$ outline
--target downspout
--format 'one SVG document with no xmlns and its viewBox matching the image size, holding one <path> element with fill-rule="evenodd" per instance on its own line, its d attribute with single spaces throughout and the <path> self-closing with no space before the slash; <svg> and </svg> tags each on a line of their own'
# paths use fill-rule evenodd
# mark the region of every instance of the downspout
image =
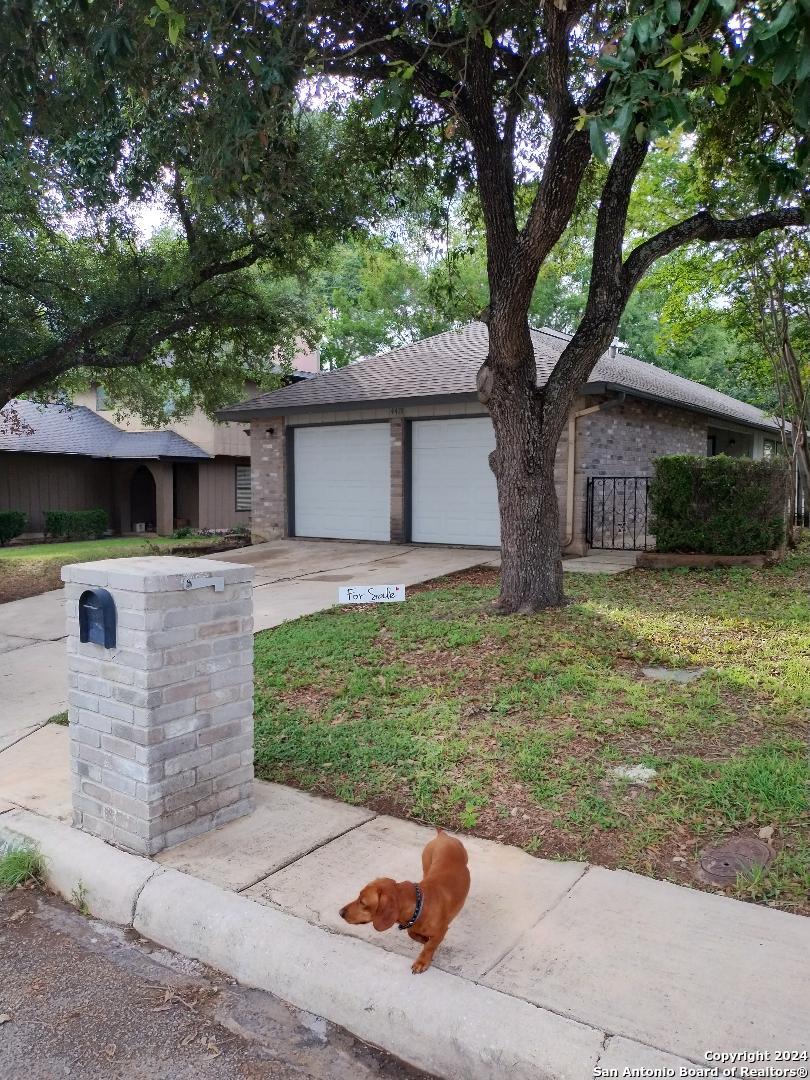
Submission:
<svg viewBox="0 0 810 1080">
<path fill-rule="evenodd" d="M 566 534 L 563 544 L 563 550 L 572 544 L 574 531 L 574 497 L 576 462 L 577 421 L 580 417 L 603 411 L 608 408 L 625 403 L 626 393 L 619 393 L 616 397 L 579 411 L 570 413 L 568 423 L 568 446 L 567 469 L 566 502 Z"/>
</svg>

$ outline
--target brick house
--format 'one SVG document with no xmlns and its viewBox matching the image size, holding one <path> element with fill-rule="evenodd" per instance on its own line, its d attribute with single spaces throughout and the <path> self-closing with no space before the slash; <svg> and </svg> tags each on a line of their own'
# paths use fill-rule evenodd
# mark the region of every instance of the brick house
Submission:
<svg viewBox="0 0 810 1080">
<path fill-rule="evenodd" d="M 254 542 L 285 536 L 496 546 L 500 543 L 496 484 L 487 460 L 495 441 L 490 418 L 476 397 L 475 376 L 488 351 L 486 326 L 473 323 L 229 407 L 219 414 L 224 419 L 251 423 L 252 531 Z M 557 451 L 556 474 L 563 547 L 573 555 L 589 546 L 640 547 L 649 545 L 646 526 L 646 482 L 656 456 L 675 453 L 748 455 L 757 459 L 775 452 L 780 437 L 777 423 L 753 406 L 610 349 L 576 399 Z M 543 385 L 569 338 L 557 331 L 532 330 L 539 385 Z"/>
</svg>

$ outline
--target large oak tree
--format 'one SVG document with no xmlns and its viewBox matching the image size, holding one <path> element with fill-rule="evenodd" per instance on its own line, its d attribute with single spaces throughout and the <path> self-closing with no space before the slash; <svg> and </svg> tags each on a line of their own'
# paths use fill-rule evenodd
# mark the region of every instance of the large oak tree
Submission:
<svg viewBox="0 0 810 1080">
<path fill-rule="evenodd" d="M 456 164 L 460 183 L 469 171 L 480 201 L 487 241 L 489 354 L 478 375 L 478 393 L 492 416 L 497 443 L 491 462 L 498 483 L 502 550 L 501 610 L 529 612 L 563 603 L 558 511 L 554 485 L 555 450 L 575 395 L 610 342 L 634 288 L 656 260 L 686 244 L 736 241 L 804 222 L 810 115 L 810 43 L 807 39 L 808 1 L 737 3 L 730 0 L 661 0 L 593 3 L 589 0 L 418 2 L 301 2 L 267 5 L 267 18 L 308 39 L 310 70 L 347 78 L 374 95 L 371 116 L 396 115 L 401 126 L 433 131 Z M 527 314 L 539 272 L 568 225 L 592 159 L 606 163 L 592 245 L 589 291 L 583 315 L 545 387 L 538 390 Z M 626 220 L 634 184 L 656 140 L 678 127 L 702 134 L 716 166 L 701 207 L 652 235 L 627 235 Z M 758 175 L 758 199 L 735 207 L 723 203 L 724 168 L 753 169 Z M 518 181 L 534 177 L 536 192 L 526 215 L 519 216 L 515 195 Z"/>
<path fill-rule="evenodd" d="M 381 203 L 374 148 L 364 146 L 364 129 L 340 121 L 334 110 L 309 108 L 297 97 L 305 51 L 278 35 L 268 35 L 259 58 L 244 44 L 257 27 L 250 11 L 235 12 L 231 3 L 210 3 L 187 20 L 167 3 L 54 0 L 0 0 L 0 138 L 0 407 L 21 394 L 68 397 L 77 384 L 101 380 L 117 402 L 158 423 L 167 397 L 180 412 L 199 406 L 211 412 L 241 394 L 246 378 L 266 385 L 308 318 L 288 277 L 306 272 L 347 228 L 371 219 Z"/>
</svg>

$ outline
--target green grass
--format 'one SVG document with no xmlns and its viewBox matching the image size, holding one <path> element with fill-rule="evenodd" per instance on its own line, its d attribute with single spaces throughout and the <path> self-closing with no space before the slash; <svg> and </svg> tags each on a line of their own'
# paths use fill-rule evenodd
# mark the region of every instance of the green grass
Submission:
<svg viewBox="0 0 810 1080">
<path fill-rule="evenodd" d="M 756 570 L 634 572 L 614 577 L 567 575 L 570 606 L 531 618 L 491 616 L 486 609 L 497 582 L 474 584 L 449 580 L 410 596 L 405 604 L 330 610 L 260 634 L 256 640 L 256 760 L 259 775 L 383 810 L 519 844 L 543 857 L 580 858 L 692 884 L 699 853 L 708 844 L 773 825 L 775 858 L 767 873 L 740 882 L 734 895 L 808 913 L 810 826 L 808 818 L 810 683 L 810 546 L 775 568 Z M 704 677 L 688 685 L 648 681 L 639 669 L 658 665 L 708 668 Z M 613 767 L 637 764 L 652 766 L 658 774 L 647 789 L 614 780 Z"/>
<path fill-rule="evenodd" d="M 47 722 L 51 724 L 62 726 L 68 726 L 69 722 L 68 715 L 68 711 L 65 710 L 50 717 Z"/>
<path fill-rule="evenodd" d="M 0 603 L 33 595 L 61 587 L 60 571 L 63 566 L 75 562 L 154 554 L 169 554 L 175 547 L 191 545 L 198 546 L 211 544 L 212 538 L 198 537 L 181 540 L 164 537 L 120 537 L 107 539 L 13 546 L 0 549 Z"/>
<path fill-rule="evenodd" d="M 0 857 L 0 889 L 11 889 L 30 880 L 41 881 L 44 876 L 44 862 L 42 856 L 35 848 L 30 847 L 8 848 Z"/>
<path fill-rule="evenodd" d="M 0 562 L 16 562 L 23 563 L 35 561 L 56 562 L 62 565 L 77 561 L 93 561 L 103 559 L 148 554 L 153 546 L 162 549 L 177 546 L 211 543 L 211 538 L 193 538 L 178 540 L 168 537 L 150 537 L 146 539 L 135 537 L 119 537 L 106 539 L 20 545 L 0 548 Z"/>
</svg>

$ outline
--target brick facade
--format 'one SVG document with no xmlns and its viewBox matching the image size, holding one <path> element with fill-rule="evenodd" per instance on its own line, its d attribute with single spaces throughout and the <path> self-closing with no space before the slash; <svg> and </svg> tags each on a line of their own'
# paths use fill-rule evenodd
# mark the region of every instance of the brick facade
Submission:
<svg viewBox="0 0 810 1080">
<path fill-rule="evenodd" d="M 70 729 L 75 826 L 136 853 L 150 855 L 252 811 L 253 769 L 253 669 L 252 568 L 213 560 L 150 557 L 65 566 Z M 115 649 L 79 640 L 79 596 L 91 586 L 109 590 L 116 605 L 117 639 Z M 186 578 L 222 578 L 225 587 L 184 588 Z"/>
<path fill-rule="evenodd" d="M 572 411 L 576 412 L 602 405 L 602 411 L 591 412 L 577 420 L 573 513 L 571 522 L 567 521 L 568 483 L 568 425 L 564 428 L 557 451 L 555 465 L 555 485 L 559 502 L 561 540 L 572 540 L 566 550 L 572 554 L 584 550 L 586 482 L 588 476 L 651 476 L 654 457 L 676 453 L 706 454 L 707 420 L 695 412 L 641 400 L 585 396 L 576 399 Z M 472 403 L 441 406 L 413 405 L 397 410 L 398 415 L 383 407 L 349 411 L 302 414 L 287 419 L 288 425 L 386 420 L 391 426 L 391 542 L 407 542 L 408 454 L 407 424 L 410 419 L 482 416 L 482 406 Z M 284 420 L 275 419 L 252 422 L 253 505 L 253 542 L 286 535 L 287 503 Z"/>
<path fill-rule="evenodd" d="M 407 502 L 406 479 L 409 471 L 406 459 L 406 421 L 402 418 L 394 418 L 390 420 L 391 438 L 391 459 L 390 466 L 391 486 L 390 539 L 392 543 L 403 543 L 407 541 Z"/>
<path fill-rule="evenodd" d="M 272 418 L 268 420 L 253 421 L 251 425 L 251 534 L 254 544 L 287 536 L 287 479 L 286 456 L 286 428 L 284 418 Z"/>
</svg>

